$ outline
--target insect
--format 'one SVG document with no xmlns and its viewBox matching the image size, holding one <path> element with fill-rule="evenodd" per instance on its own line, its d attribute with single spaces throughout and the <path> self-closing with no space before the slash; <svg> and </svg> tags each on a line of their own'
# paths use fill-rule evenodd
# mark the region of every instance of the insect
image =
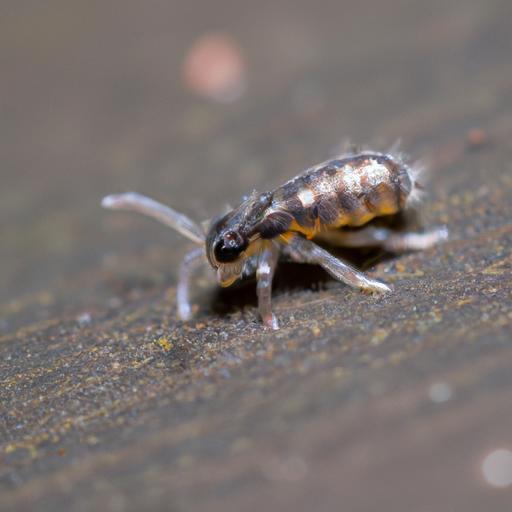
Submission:
<svg viewBox="0 0 512 512">
<path fill-rule="evenodd" d="M 215 270 L 218 283 L 223 287 L 229 286 L 239 279 L 256 273 L 259 315 L 267 328 L 278 329 L 278 322 L 271 309 L 271 285 L 279 258 L 295 262 L 321 265 L 331 276 L 352 287 L 371 292 L 390 292 L 386 284 L 370 278 L 343 260 L 334 256 L 315 242 L 324 241 L 334 245 L 349 247 L 378 246 L 392 252 L 426 249 L 447 238 L 448 231 L 444 226 L 425 232 L 400 231 L 377 225 L 373 220 L 398 214 L 413 206 L 421 192 L 417 168 L 406 164 L 402 156 L 366 151 L 350 154 L 316 165 L 272 191 L 260 193 L 255 191 L 238 206 L 227 213 L 211 221 L 206 229 L 183 214 L 142 195 L 131 193 L 106 196 L 102 202 L 103 207 L 115 210 L 132 210 L 152 217 L 174 229 L 200 246 L 186 255 L 181 265 L 177 287 L 177 307 L 179 317 L 184 320 L 190 319 L 189 282 L 194 270 L 206 262 Z"/>
</svg>

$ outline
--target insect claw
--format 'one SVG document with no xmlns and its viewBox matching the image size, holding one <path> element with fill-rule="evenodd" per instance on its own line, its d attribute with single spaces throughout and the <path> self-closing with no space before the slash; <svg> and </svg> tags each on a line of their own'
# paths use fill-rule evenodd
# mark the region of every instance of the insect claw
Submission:
<svg viewBox="0 0 512 512">
<path fill-rule="evenodd" d="M 178 315 L 179 319 L 183 321 L 187 321 L 191 319 L 192 317 L 192 312 L 189 304 L 178 304 Z"/>
<path fill-rule="evenodd" d="M 449 231 L 447 227 L 448 226 L 442 226 L 438 227 L 434 232 L 436 232 L 438 238 L 437 240 L 438 242 L 447 240 L 449 237 Z"/>
<path fill-rule="evenodd" d="M 384 283 L 377 281 L 373 281 L 372 284 L 372 291 L 374 291 L 380 293 L 390 293 L 393 291 L 392 288 Z"/>
<path fill-rule="evenodd" d="M 271 329 L 274 330 L 279 330 L 279 324 L 277 319 L 275 315 L 271 313 L 271 316 L 266 317 L 262 319 L 266 327 Z"/>
<path fill-rule="evenodd" d="M 374 280 L 368 280 L 368 282 L 361 285 L 361 290 L 363 293 L 376 294 L 383 294 L 390 293 L 394 290 L 389 286 L 382 282 Z"/>
<path fill-rule="evenodd" d="M 118 196 L 116 195 L 111 195 L 104 197 L 101 202 L 101 206 L 104 208 L 109 209 L 115 209 L 116 203 Z"/>
</svg>

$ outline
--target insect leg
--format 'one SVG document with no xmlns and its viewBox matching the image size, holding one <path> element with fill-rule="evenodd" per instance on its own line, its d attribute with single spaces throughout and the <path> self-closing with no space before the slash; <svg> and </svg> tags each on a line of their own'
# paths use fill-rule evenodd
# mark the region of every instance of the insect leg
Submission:
<svg viewBox="0 0 512 512">
<path fill-rule="evenodd" d="M 448 228 L 442 226 L 423 233 L 408 232 L 404 233 L 390 233 L 389 237 L 384 242 L 382 246 L 386 249 L 392 252 L 399 252 L 425 250 L 447 239 L 448 237 Z"/>
<path fill-rule="evenodd" d="M 334 277 L 350 286 L 367 291 L 376 292 L 388 292 L 392 290 L 384 283 L 369 278 L 363 273 L 359 271 L 350 265 L 337 258 L 313 242 L 305 239 L 299 236 L 294 236 L 288 245 L 284 246 L 285 253 L 294 261 L 301 263 L 317 264 L 321 266 L 330 274 Z"/>
<path fill-rule="evenodd" d="M 272 282 L 278 259 L 279 251 L 278 247 L 273 244 L 270 244 L 260 253 L 256 272 L 257 282 L 258 309 L 263 322 L 266 326 L 275 330 L 279 328 L 276 317 L 273 315 L 271 307 L 271 296 Z"/>
<path fill-rule="evenodd" d="M 448 238 L 448 231 L 446 227 L 440 227 L 423 233 L 409 232 L 396 232 L 387 228 L 370 226 L 356 231 L 349 231 L 333 230 L 325 235 L 326 240 L 336 245 L 347 247 L 355 247 L 378 246 L 392 252 L 401 252 L 427 249 Z"/>
<path fill-rule="evenodd" d="M 102 207 L 114 210 L 124 210 L 135 211 L 151 217 L 174 229 L 189 239 L 199 244 L 203 244 L 205 240 L 205 236 L 201 227 L 195 222 L 185 215 L 176 211 L 171 208 L 156 201 L 150 198 L 133 192 L 106 196 L 102 201 Z"/>
<path fill-rule="evenodd" d="M 176 294 L 178 317 L 182 320 L 189 320 L 192 316 L 189 298 L 190 280 L 193 272 L 202 265 L 206 263 L 205 253 L 203 248 L 196 248 L 185 255 L 180 268 Z"/>
</svg>

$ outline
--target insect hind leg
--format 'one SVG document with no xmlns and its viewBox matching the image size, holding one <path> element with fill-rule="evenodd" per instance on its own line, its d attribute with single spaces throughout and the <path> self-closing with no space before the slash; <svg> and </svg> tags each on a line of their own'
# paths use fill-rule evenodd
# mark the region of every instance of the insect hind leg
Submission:
<svg viewBox="0 0 512 512">
<path fill-rule="evenodd" d="M 333 245 L 356 248 L 360 247 L 377 246 L 381 247 L 391 252 L 401 253 L 400 252 L 425 250 L 447 239 L 448 237 L 448 231 L 446 227 L 439 227 L 426 232 L 397 232 L 388 228 L 369 226 L 356 231 L 351 231 L 333 230 L 326 233 L 322 238 Z"/>
<path fill-rule="evenodd" d="M 313 242 L 296 235 L 292 239 L 285 247 L 284 252 L 294 261 L 300 263 L 318 264 L 324 268 L 330 275 L 352 287 L 371 292 L 390 292 L 391 290 L 387 285 L 379 281 L 368 278 L 366 275 L 347 263 L 334 256 L 324 249 Z"/>
<path fill-rule="evenodd" d="M 422 233 L 413 232 L 399 233 L 391 233 L 387 239 L 383 242 L 382 246 L 387 250 L 394 252 L 419 251 L 427 249 L 434 246 L 448 238 L 448 229 L 445 227 L 441 227 Z"/>
</svg>

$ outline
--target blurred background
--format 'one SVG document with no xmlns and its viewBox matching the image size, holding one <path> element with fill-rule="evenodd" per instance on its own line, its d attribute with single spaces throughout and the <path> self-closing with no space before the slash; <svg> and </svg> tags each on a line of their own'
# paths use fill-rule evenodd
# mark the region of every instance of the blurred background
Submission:
<svg viewBox="0 0 512 512">
<path fill-rule="evenodd" d="M 196 218 L 206 218 L 253 189 L 271 188 L 306 167 L 328 157 L 346 140 L 385 149 L 400 138 L 413 156 L 431 160 L 448 134 L 480 126 L 484 116 L 502 113 L 504 100 L 495 90 L 502 85 L 496 72 L 508 77 L 508 65 L 494 66 L 510 48 L 509 2 L 451 1 L 428 2 L 388 1 L 257 2 L 75 1 L 2 1 L 0 27 L 1 169 L 0 221 L 2 228 L 0 294 L 4 300 L 43 288 L 82 269 L 113 248 L 127 253 L 172 235 L 149 222 L 131 217 L 126 222 L 98 209 L 100 197 L 110 192 L 134 190 L 153 196 Z M 443 189 L 451 185 L 450 178 L 443 181 Z"/>
<path fill-rule="evenodd" d="M 308 166 L 328 158 L 348 141 L 384 151 L 401 138 L 403 150 L 429 163 L 431 198 L 425 214 L 428 224 L 449 224 L 455 241 L 467 240 L 494 227 L 504 237 L 510 212 L 512 65 L 512 4 L 506 0 L 359 1 L 353 0 L 204 1 L 122 0 L 0 0 L 0 331 L 10 354 L 18 350 L 16 333 L 36 332 L 52 324 L 57 330 L 68 321 L 88 324 L 94 316 L 123 314 L 124 301 L 161 300 L 158 290 L 175 285 L 178 262 L 190 244 L 150 220 L 100 210 L 100 200 L 106 194 L 131 190 L 152 196 L 199 220 L 208 218 L 249 191 L 271 189 Z M 436 463 L 430 462 L 429 480 L 422 496 L 438 491 L 445 497 L 432 509 L 425 500 L 415 510 L 502 510 L 511 487 L 495 495 L 482 467 L 484 456 L 504 447 L 490 467 L 507 485 L 512 469 L 505 437 L 487 424 L 469 429 L 465 446 L 478 445 L 461 467 L 456 463 L 465 451 L 461 446 L 443 460 L 443 479 L 435 480 Z M 398 505 L 416 503 L 413 493 L 400 500 L 400 482 L 421 483 L 413 474 L 422 464 L 410 441 L 405 464 L 378 489 L 386 510 L 414 510 Z M 289 501 L 287 484 L 304 478 L 306 465 L 296 456 L 272 467 L 285 487 L 267 495 L 269 506 L 310 507 L 297 493 Z M 2 470 L 16 509 L 43 489 L 24 494 L 23 485 L 42 476 L 45 461 Z M 177 502 L 221 508 L 232 490 L 249 489 L 242 510 L 258 509 L 248 475 L 244 481 L 230 480 L 219 492 Z M 475 242 L 458 246 L 459 253 L 433 267 L 456 265 L 461 279 L 470 266 L 491 265 L 506 245 L 502 238 L 488 253 L 476 251 L 473 263 L 462 260 Z M 325 477 L 332 485 L 312 483 L 310 497 L 322 511 L 320 495 L 326 493 L 326 511 L 337 502 L 334 464 Z M 481 336 L 503 348 L 511 319 L 509 309 L 499 314 L 500 335 L 483 330 Z M 374 510 L 372 499 L 363 498 L 365 485 L 351 495 L 352 510 Z M 36 421 L 16 434 L 7 420 L 4 439 L 14 442 L 37 430 Z M 358 476 L 378 478 L 369 455 L 357 460 Z M 451 399 L 453 389 L 440 382 L 427 406 Z M 121 499 L 103 503 L 104 510 L 124 510 L 130 506 Z M 47 347 L 48 333 L 27 341 L 27 347 Z M 486 278 L 508 281 L 501 262 Z M 420 376 L 412 371 L 412 381 L 428 378 L 430 365 L 419 362 Z M 462 426 L 453 418 L 454 428 L 439 422 L 438 428 L 454 437 Z M 505 292 L 496 285 L 496 303 L 508 308 Z M 456 358 L 456 351 L 438 364 L 447 370 Z M 348 401 L 363 383 L 352 380 Z M 76 459 L 64 459 L 49 466 L 60 469 Z M 14 407 L 21 391 L 17 388 L 7 403 Z M 446 489 L 452 466 L 455 492 Z M 26 357 L 20 357 L 16 375 L 22 375 Z M 472 287 L 459 284 L 457 300 Z M 399 338 L 407 345 L 414 337 L 410 331 Z M 194 485 L 177 481 L 172 489 L 190 488 Z M 389 452 L 380 458 L 384 468 L 393 457 Z M 488 430 L 488 442 L 479 442 L 479 433 Z M 286 334 L 289 343 L 304 334 Z M 480 318 L 481 306 L 467 315 Z M 340 334 L 341 325 L 324 339 Z M 465 417 L 474 418 L 470 404 Z M 487 329 L 494 317 L 483 319 Z M 376 434 L 376 444 L 387 441 Z M 366 328 L 375 336 L 375 324 Z"/>
</svg>

